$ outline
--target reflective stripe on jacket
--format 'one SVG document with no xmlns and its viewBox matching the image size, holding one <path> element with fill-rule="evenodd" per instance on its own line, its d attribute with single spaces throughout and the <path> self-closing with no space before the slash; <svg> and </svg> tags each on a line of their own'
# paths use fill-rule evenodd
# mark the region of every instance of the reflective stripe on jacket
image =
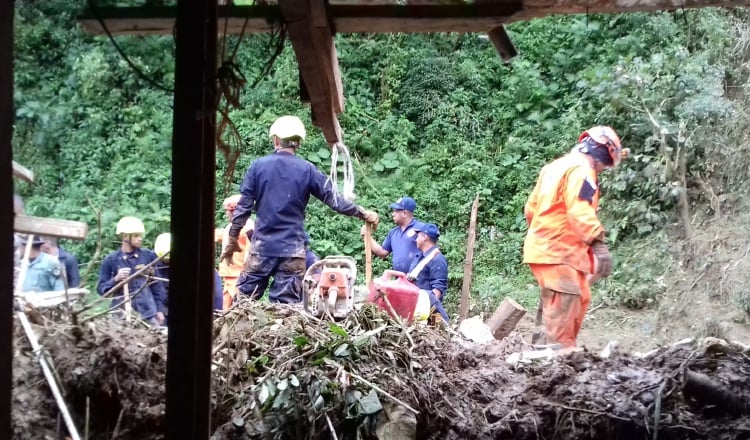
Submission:
<svg viewBox="0 0 750 440">
<path fill-rule="evenodd" d="M 599 193 L 597 176 L 584 154 L 577 152 L 571 153 L 550 163 L 541 170 L 536 185 L 525 206 L 525 216 L 529 226 L 524 245 L 524 263 L 549 264 L 566 264 L 577 270 L 587 274 L 593 272 L 593 261 L 590 251 L 590 243 L 605 230 L 597 216 Z"/>
</svg>

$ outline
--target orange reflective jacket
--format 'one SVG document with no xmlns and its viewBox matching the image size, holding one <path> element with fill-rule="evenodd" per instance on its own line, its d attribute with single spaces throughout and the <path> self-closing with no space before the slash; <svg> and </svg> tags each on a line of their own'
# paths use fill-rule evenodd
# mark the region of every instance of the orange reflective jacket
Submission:
<svg viewBox="0 0 750 440">
<path fill-rule="evenodd" d="M 534 189 L 525 206 L 526 221 L 529 227 L 524 246 L 524 263 L 539 264 L 565 264 L 586 274 L 593 272 L 593 260 L 590 250 L 590 243 L 605 230 L 597 216 L 599 193 L 597 175 L 584 154 L 577 152 L 571 153 L 548 164 L 541 171 Z"/>
<path fill-rule="evenodd" d="M 241 250 L 242 251 L 233 253 L 232 264 L 228 264 L 223 260 L 220 261 L 219 266 L 219 274 L 222 278 L 227 277 L 238 277 L 242 271 L 248 250 L 250 245 L 250 241 L 247 236 L 247 232 L 251 223 L 249 222 L 242 229 L 238 237 L 238 243 Z M 228 237 L 229 229 L 231 225 L 227 225 L 224 229 L 215 229 L 215 241 L 222 243 L 222 251 L 223 253 Z"/>
</svg>

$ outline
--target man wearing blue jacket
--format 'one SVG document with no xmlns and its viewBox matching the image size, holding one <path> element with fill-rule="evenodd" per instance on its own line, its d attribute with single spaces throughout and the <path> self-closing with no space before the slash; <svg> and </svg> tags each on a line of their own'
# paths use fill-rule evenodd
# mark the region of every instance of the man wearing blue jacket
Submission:
<svg viewBox="0 0 750 440">
<path fill-rule="evenodd" d="M 448 285 L 448 265 L 446 259 L 437 246 L 438 238 L 440 234 L 438 228 L 435 224 L 427 223 L 417 229 L 417 246 L 419 250 L 411 264 L 406 278 L 415 283 L 419 289 L 426 292 L 430 298 L 431 308 L 441 315 L 445 322 L 449 322 L 449 317 L 442 304 Z"/>
<path fill-rule="evenodd" d="M 269 131 L 274 147 L 274 153 L 254 160 L 248 169 L 240 187 L 241 198 L 235 209 L 227 243 L 221 258 L 228 259 L 238 249 L 237 238 L 248 217 L 256 212 L 255 229 L 252 238 L 249 255 L 237 284 L 240 293 L 256 299 L 262 297 L 272 276 L 274 280 L 269 292 L 270 302 L 295 303 L 302 301 L 302 279 L 306 268 L 305 259 L 306 253 L 304 224 L 305 210 L 311 195 L 315 197 L 340 214 L 357 217 L 368 222 L 378 224 L 378 215 L 373 211 L 367 210 L 345 199 L 332 185 L 329 179 L 313 164 L 297 156 L 296 152 L 306 135 L 304 124 L 295 116 L 282 116 L 273 123 Z"/>
<path fill-rule="evenodd" d="M 394 203 L 390 205 L 392 212 L 392 218 L 396 226 L 389 231 L 381 246 L 373 238 L 371 241 L 371 247 L 373 254 L 384 259 L 392 253 L 392 269 L 398 271 L 407 273 L 411 263 L 419 251 L 416 242 L 418 228 L 424 226 L 424 223 L 418 220 L 413 216 L 416 209 L 416 203 L 414 199 L 410 197 L 405 196 L 400 198 Z M 364 235 L 365 231 L 363 227 L 360 233 Z"/>
<path fill-rule="evenodd" d="M 116 233 L 122 240 L 120 249 L 107 255 L 103 261 L 97 286 L 97 292 L 102 295 L 135 272 L 157 259 L 156 255 L 153 251 L 141 247 L 145 229 L 141 220 L 134 217 L 123 217 L 117 224 Z M 132 279 L 127 284 L 131 300 L 132 308 L 140 314 L 142 318 L 153 325 L 164 325 L 167 306 L 167 294 L 161 282 L 155 282 L 148 286 L 148 280 L 145 276 Z M 112 307 L 121 306 L 123 302 L 123 290 L 119 289 L 113 296 Z"/>
</svg>

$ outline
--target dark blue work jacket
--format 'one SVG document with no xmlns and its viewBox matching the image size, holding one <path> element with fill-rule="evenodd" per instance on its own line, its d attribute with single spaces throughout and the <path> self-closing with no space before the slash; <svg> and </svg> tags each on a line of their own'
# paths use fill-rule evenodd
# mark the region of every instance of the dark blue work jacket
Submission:
<svg viewBox="0 0 750 440">
<path fill-rule="evenodd" d="M 234 212 L 230 235 L 236 236 L 252 212 L 256 212 L 255 227 L 250 248 L 252 253 L 270 257 L 296 257 L 305 258 L 306 251 L 305 246 L 306 235 L 303 227 L 306 208 L 311 195 L 317 198 L 335 211 L 348 216 L 355 216 L 358 212 L 357 205 L 344 199 L 336 190 L 326 176 L 313 164 L 291 153 L 277 152 L 252 161 L 240 186 L 241 199 Z"/>
<path fill-rule="evenodd" d="M 416 278 L 415 283 L 420 289 L 431 291 L 437 288 L 441 293 L 441 302 L 444 301 L 448 284 L 448 266 L 446 258 L 442 253 L 438 252 L 433 259 L 426 264 Z M 437 247 L 435 245 L 424 253 L 418 252 L 408 270 L 412 270 Z"/>
<path fill-rule="evenodd" d="M 125 253 L 121 249 L 109 254 L 103 260 L 96 291 L 101 295 L 107 292 L 118 283 L 114 278 L 120 268 L 129 267 L 133 273 L 157 258 L 154 252 L 144 247 L 131 253 Z M 150 319 L 159 311 L 165 310 L 167 306 L 167 293 L 161 282 L 156 282 L 150 286 L 145 288 L 138 294 L 132 302 L 133 309 L 137 311 L 144 319 Z M 128 283 L 129 294 L 132 298 L 147 282 L 147 277 L 136 277 Z M 123 292 L 121 291 L 114 293 L 112 304 L 114 306 L 121 304 Z"/>
<path fill-rule="evenodd" d="M 79 287 L 80 283 L 80 277 L 77 257 L 71 253 L 62 248 L 58 248 L 58 255 L 57 257 L 61 265 L 65 267 L 65 271 L 68 283 L 68 287 L 72 288 Z"/>
</svg>

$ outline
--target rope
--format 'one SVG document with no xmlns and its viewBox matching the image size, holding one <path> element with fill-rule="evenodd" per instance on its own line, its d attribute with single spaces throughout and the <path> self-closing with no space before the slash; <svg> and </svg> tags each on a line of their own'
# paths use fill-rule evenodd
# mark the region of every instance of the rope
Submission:
<svg viewBox="0 0 750 440">
<path fill-rule="evenodd" d="M 344 198 L 349 201 L 353 201 L 355 199 L 354 188 L 354 176 L 352 163 L 350 153 L 347 147 L 341 142 L 337 142 L 332 146 L 331 163 L 331 168 L 329 178 L 334 189 L 338 189 L 338 166 L 339 154 L 343 159 L 343 186 L 341 192 Z"/>
</svg>

